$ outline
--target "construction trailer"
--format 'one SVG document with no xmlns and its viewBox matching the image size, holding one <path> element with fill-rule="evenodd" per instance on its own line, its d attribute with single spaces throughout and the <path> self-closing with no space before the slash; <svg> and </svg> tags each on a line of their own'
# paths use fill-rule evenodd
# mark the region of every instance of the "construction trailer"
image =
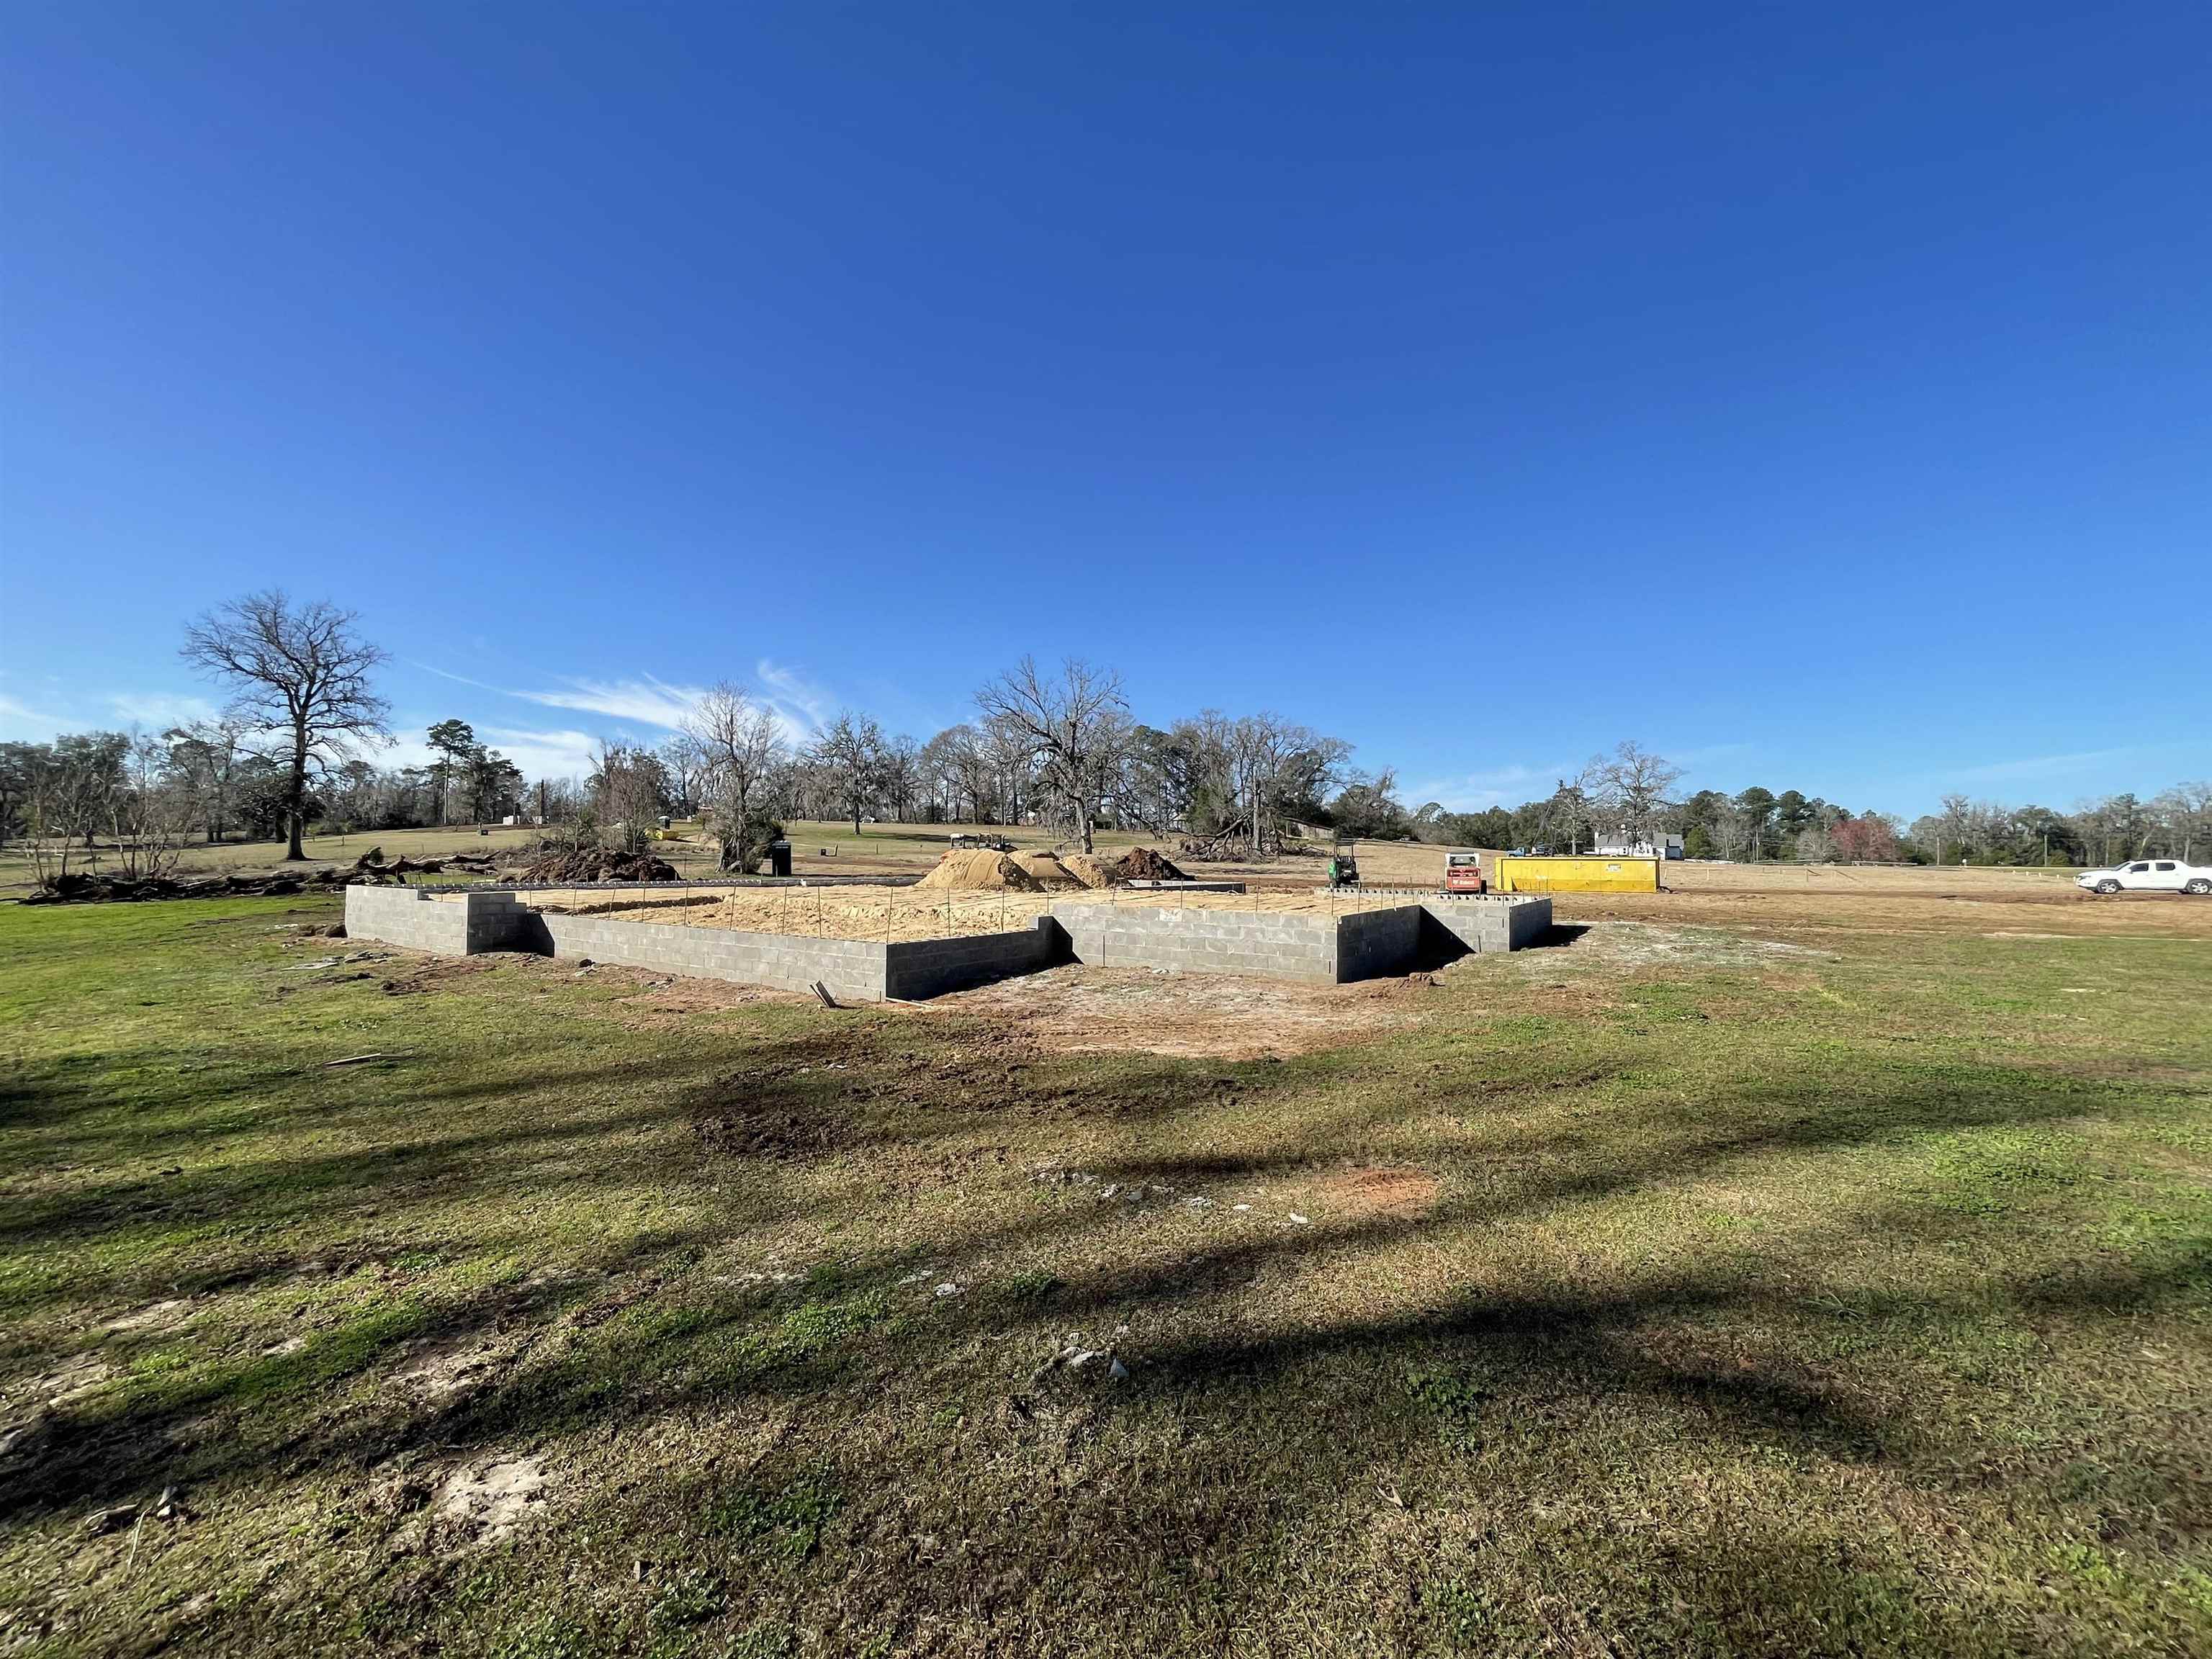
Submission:
<svg viewBox="0 0 2212 1659">
<path fill-rule="evenodd" d="M 1590 854 L 1567 856 L 1499 856 L 1497 860 L 1497 890 L 1502 893 L 1549 893 L 1568 891 L 1613 892 L 1655 892 L 1661 890 L 1659 856 L 1614 856 Z"/>
</svg>

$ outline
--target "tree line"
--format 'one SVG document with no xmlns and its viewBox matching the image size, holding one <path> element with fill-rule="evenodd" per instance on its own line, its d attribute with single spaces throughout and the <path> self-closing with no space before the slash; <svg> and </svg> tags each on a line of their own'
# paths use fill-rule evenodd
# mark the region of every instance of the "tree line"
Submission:
<svg viewBox="0 0 2212 1659">
<path fill-rule="evenodd" d="M 1047 670 L 1028 657 L 976 688 L 973 717 L 918 742 L 851 709 L 800 735 L 740 686 L 715 685 L 659 745 L 603 741 L 585 778 L 532 780 L 457 718 L 428 729 L 428 764 L 380 769 L 369 756 L 389 739 L 388 706 L 370 684 L 386 653 L 362 638 L 351 613 L 270 591 L 227 603 L 189 625 L 181 655 L 233 694 L 222 716 L 151 735 L 99 731 L 0 746 L 0 840 L 26 833 L 42 858 L 65 860 L 106 836 L 131 869 L 156 874 L 189 840 L 281 836 L 296 860 L 309 825 L 373 830 L 520 817 L 640 845 L 665 815 L 705 819 L 731 868 L 753 868 L 790 818 L 1045 824 L 1088 848 L 1100 826 L 1188 837 L 1226 855 L 1267 858 L 1310 832 L 1560 852 L 1680 835 L 1686 856 L 1750 860 L 2082 864 L 2165 854 L 2187 858 L 2212 846 L 2212 784 L 2180 784 L 2146 800 L 2122 793 L 2063 812 L 1944 797 L 1941 811 L 1911 823 L 1791 790 L 1699 791 L 1677 798 L 1682 769 L 1631 740 L 1595 758 L 1542 799 L 1472 812 L 1402 802 L 1394 774 L 1355 769 L 1350 744 L 1268 712 L 1203 711 L 1159 727 L 1133 720 L 1119 673 L 1075 659 Z"/>
</svg>

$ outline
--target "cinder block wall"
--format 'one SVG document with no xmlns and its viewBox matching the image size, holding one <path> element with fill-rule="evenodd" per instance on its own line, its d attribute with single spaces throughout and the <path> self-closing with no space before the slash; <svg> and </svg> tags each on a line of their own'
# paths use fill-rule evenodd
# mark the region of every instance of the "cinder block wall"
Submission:
<svg viewBox="0 0 2212 1659">
<path fill-rule="evenodd" d="M 996 980 L 1042 970 L 1067 955 L 1066 935 L 1050 916 L 1040 916 L 1031 929 L 932 940 L 894 942 L 884 948 L 887 995 L 905 1000 L 918 1000 Z"/>
<path fill-rule="evenodd" d="M 541 913 L 532 919 L 543 932 L 545 950 L 558 959 L 579 957 L 791 990 L 806 990 L 818 980 L 840 1000 L 879 1000 L 886 994 L 886 947 L 883 943 L 821 939 Z"/>
<path fill-rule="evenodd" d="M 1158 968 L 1177 971 L 1253 974 L 1333 983 L 1337 976 L 1336 926 L 1328 918 L 1219 909 L 1137 907 L 1064 900 L 1050 906 L 1050 917 L 1066 932 L 1073 958 L 1086 964 Z"/>
<path fill-rule="evenodd" d="M 1410 972 L 1419 955 L 1424 917 L 1419 906 L 1407 906 L 1347 914 L 1337 919 L 1334 977 L 1339 983 Z"/>
<path fill-rule="evenodd" d="M 1531 900 L 1516 900 L 1509 909 L 1509 949 L 1519 950 L 1541 943 L 1549 933 L 1553 925 L 1553 902 L 1548 896 Z"/>
<path fill-rule="evenodd" d="M 345 889 L 345 927 L 349 939 L 372 939 L 412 948 L 456 955 L 470 952 L 470 913 L 464 897 L 434 898 L 428 890 L 353 885 Z"/>
<path fill-rule="evenodd" d="M 1419 910 L 1433 924 L 1473 952 L 1500 952 L 1523 948 L 1541 939 L 1551 926 L 1551 901 L 1547 896 L 1492 896 L 1423 899 Z"/>
</svg>

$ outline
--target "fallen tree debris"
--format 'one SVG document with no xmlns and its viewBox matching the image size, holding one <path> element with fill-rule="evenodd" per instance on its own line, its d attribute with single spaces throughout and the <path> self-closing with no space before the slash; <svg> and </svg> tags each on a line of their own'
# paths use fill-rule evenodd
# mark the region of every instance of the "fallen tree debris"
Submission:
<svg viewBox="0 0 2212 1659">
<path fill-rule="evenodd" d="M 235 874 L 194 879 L 100 876 L 74 871 L 54 879 L 23 897 L 24 904 L 140 902 L 173 899 L 233 896 L 276 896 L 341 890 L 356 878 L 351 872 L 327 866 L 316 871 L 284 872 L 253 876 Z"/>
<path fill-rule="evenodd" d="M 530 864 L 521 873 L 522 882 L 544 885 L 580 884 L 603 882 L 635 883 L 672 882 L 680 878 L 673 866 L 648 853 L 629 854 L 599 846 L 550 850 Z"/>
</svg>

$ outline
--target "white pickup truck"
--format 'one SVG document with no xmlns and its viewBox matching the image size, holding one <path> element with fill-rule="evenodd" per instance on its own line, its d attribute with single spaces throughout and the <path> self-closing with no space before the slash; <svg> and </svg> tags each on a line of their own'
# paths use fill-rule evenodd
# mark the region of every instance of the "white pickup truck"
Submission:
<svg viewBox="0 0 2212 1659">
<path fill-rule="evenodd" d="M 2076 878 L 2076 885 L 2103 896 L 2126 890 L 2180 892 L 2197 896 L 2212 895 L 2212 869 L 2168 858 L 2136 860 L 2114 867 L 2086 871 Z"/>
</svg>

